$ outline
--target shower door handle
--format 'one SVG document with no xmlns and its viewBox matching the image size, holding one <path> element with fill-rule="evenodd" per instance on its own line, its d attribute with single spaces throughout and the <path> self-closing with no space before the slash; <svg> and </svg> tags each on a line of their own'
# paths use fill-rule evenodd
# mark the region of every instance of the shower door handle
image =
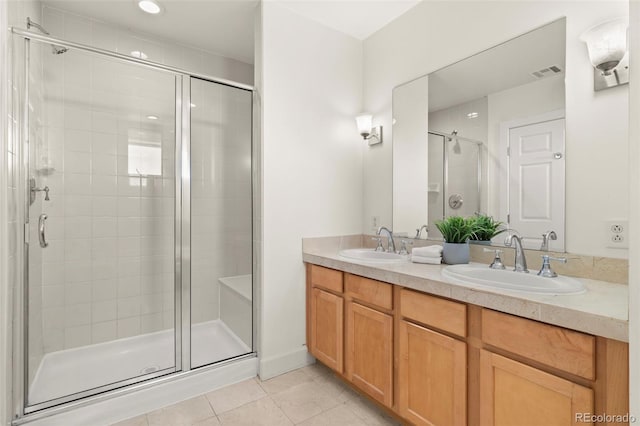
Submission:
<svg viewBox="0 0 640 426">
<path fill-rule="evenodd" d="M 46 243 L 45 232 L 45 222 L 48 217 L 46 214 L 41 214 L 39 217 L 39 222 L 38 226 L 39 230 L 39 240 L 40 246 L 45 249 L 48 245 L 47 241 Z"/>
</svg>

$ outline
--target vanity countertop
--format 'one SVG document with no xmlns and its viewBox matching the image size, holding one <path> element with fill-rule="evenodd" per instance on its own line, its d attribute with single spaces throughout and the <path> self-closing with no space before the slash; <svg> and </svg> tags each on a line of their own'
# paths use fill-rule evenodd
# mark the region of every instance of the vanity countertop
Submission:
<svg viewBox="0 0 640 426">
<path fill-rule="evenodd" d="M 341 249 L 358 247 L 358 237 L 331 237 L 323 238 L 303 239 L 303 261 L 309 263 L 330 268 L 448 298 L 547 323 L 617 340 L 628 342 L 628 286 L 602 281 L 579 278 L 588 290 L 585 294 L 559 296 L 532 294 L 507 290 L 482 288 L 475 286 L 455 283 L 441 274 L 446 265 L 428 265 L 409 262 L 380 264 L 346 258 L 339 255 Z"/>
</svg>

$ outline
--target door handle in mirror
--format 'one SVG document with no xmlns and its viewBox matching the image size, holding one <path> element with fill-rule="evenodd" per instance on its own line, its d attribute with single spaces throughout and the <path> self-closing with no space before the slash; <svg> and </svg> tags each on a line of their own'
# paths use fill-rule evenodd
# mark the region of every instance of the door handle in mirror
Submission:
<svg viewBox="0 0 640 426">
<path fill-rule="evenodd" d="M 39 222 L 38 226 L 39 232 L 39 240 L 40 246 L 45 249 L 48 245 L 47 241 L 46 243 L 45 232 L 45 222 L 48 217 L 46 214 L 41 214 L 39 217 Z"/>
</svg>

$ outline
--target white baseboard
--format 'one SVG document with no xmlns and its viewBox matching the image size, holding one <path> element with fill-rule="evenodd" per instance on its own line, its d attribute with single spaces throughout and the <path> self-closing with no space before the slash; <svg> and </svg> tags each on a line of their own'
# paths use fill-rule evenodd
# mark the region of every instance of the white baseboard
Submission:
<svg viewBox="0 0 640 426">
<path fill-rule="evenodd" d="M 259 375 L 262 380 L 265 380 L 282 374 L 314 363 L 316 359 L 308 353 L 306 344 L 299 349 L 294 351 L 267 358 L 260 358 L 259 369 Z"/>
</svg>

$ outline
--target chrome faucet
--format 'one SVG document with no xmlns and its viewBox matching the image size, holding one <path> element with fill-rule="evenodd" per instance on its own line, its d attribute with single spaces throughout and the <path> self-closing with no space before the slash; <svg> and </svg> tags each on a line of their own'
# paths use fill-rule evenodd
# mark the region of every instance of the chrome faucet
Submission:
<svg viewBox="0 0 640 426">
<path fill-rule="evenodd" d="M 423 225 L 418 229 L 416 229 L 416 234 L 415 238 L 418 239 L 420 239 L 423 228 L 424 229 L 428 239 L 428 227 L 427 225 Z"/>
<path fill-rule="evenodd" d="M 383 226 L 379 227 L 376 233 L 377 236 L 383 236 L 381 235 L 383 231 L 387 234 L 388 239 L 387 250 L 389 252 L 395 253 L 396 249 L 392 231 L 387 228 Z"/>
<path fill-rule="evenodd" d="M 549 241 L 552 240 L 557 240 L 557 234 L 552 230 L 550 230 L 543 234 L 542 235 L 542 242 L 540 250 L 545 251 L 549 251 Z"/>
<path fill-rule="evenodd" d="M 528 273 L 527 265 L 524 251 L 522 245 L 522 237 L 515 231 L 509 231 L 509 232 L 505 240 L 505 246 L 511 247 L 515 240 L 515 261 L 514 259 L 515 266 L 514 271 L 519 272 Z"/>
</svg>

